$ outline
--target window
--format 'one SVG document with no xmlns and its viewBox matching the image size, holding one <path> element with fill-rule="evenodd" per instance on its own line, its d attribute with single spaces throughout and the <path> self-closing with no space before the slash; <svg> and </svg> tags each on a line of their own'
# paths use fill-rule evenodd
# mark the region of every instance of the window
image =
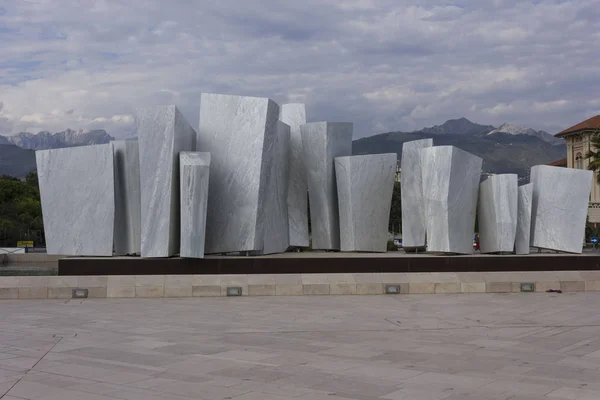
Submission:
<svg viewBox="0 0 600 400">
<path fill-rule="evenodd" d="M 581 153 L 577 153 L 575 160 L 575 168 L 578 169 L 583 169 L 583 160 L 582 155 Z"/>
</svg>

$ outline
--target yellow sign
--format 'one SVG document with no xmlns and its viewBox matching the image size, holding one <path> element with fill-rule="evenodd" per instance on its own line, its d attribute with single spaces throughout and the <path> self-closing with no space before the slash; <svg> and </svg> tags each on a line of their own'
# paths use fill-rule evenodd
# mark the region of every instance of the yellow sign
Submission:
<svg viewBox="0 0 600 400">
<path fill-rule="evenodd" d="M 17 247 L 34 247 L 34 242 L 32 241 L 18 241 L 17 243 Z"/>
</svg>

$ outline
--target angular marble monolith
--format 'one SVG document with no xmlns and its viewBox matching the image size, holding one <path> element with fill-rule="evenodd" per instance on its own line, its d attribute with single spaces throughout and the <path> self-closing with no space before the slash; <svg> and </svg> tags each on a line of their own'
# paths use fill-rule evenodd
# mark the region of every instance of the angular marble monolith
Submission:
<svg viewBox="0 0 600 400">
<path fill-rule="evenodd" d="M 479 185 L 478 213 L 478 223 L 481 253 L 511 252 L 514 250 L 517 226 L 518 200 L 518 176 L 515 174 L 502 174 L 491 176 Z"/>
<path fill-rule="evenodd" d="M 308 188 L 306 178 L 306 173 L 303 161 L 302 152 L 302 148 L 301 125 L 306 124 L 306 113 L 304 104 L 282 104 L 280 112 L 280 120 L 290 126 L 290 141 L 288 185 L 289 185 L 287 199 L 289 226 L 289 245 L 295 247 L 305 247 L 309 246 L 308 216 Z"/>
<path fill-rule="evenodd" d="M 180 223 L 179 152 L 195 150 L 195 140 L 196 134 L 175 105 L 144 108 L 137 111 L 138 136 L 140 159 L 141 209 L 141 257 L 168 257 L 177 254 L 180 249 Z"/>
<path fill-rule="evenodd" d="M 309 194 L 309 200 L 312 235 L 312 248 L 323 250 L 340 250 L 340 232 L 338 202 L 334 161 L 335 157 L 350 156 L 352 151 L 352 143 L 353 123 L 315 122 L 306 124 L 301 127 L 304 165 L 306 169 Z"/>
<path fill-rule="evenodd" d="M 180 152 L 180 196 L 181 206 L 180 213 L 181 217 L 180 246 L 180 257 L 195 258 L 204 258 L 205 234 L 209 185 L 209 178 L 211 159 L 210 153 L 202 152 Z"/>
<path fill-rule="evenodd" d="M 409 248 L 416 247 L 424 247 L 426 244 L 426 239 L 424 207 L 421 156 L 420 150 L 433 146 L 433 139 L 423 139 L 404 143 L 402 148 L 401 169 L 401 201 L 402 223 L 402 245 Z"/>
<path fill-rule="evenodd" d="M 422 175 L 427 237 L 427 251 L 434 252 L 465 254 L 471 254 L 473 250 L 474 225 L 476 212 L 478 190 L 482 164 L 482 159 L 469 153 L 452 146 L 441 146 L 422 149 L 421 154 Z"/>
<path fill-rule="evenodd" d="M 530 177 L 533 184 L 532 199 L 531 230 L 531 245 L 535 247 L 573 253 L 581 253 L 584 241 L 586 220 L 593 176 L 592 171 L 540 165 L 532 167 Z"/>
<path fill-rule="evenodd" d="M 532 197 L 533 183 L 528 183 L 530 184 L 523 185 L 518 188 L 518 201 L 517 222 L 517 226 L 515 242 L 515 253 L 518 255 L 526 255 L 530 253 L 531 216 L 532 202 Z"/>
<path fill-rule="evenodd" d="M 88 256 L 111 256 L 113 252 L 115 214 L 115 184 L 113 150 L 111 144 L 97 145 L 36 151 L 36 158 L 47 253 L 55 255 Z"/>
<path fill-rule="evenodd" d="M 273 146 L 276 134 L 279 115 L 279 106 L 272 100 L 265 98 L 249 97 L 202 93 L 201 98 L 198 138 L 198 149 L 211 153 L 211 165 L 206 233 L 206 253 L 246 252 L 263 251 L 265 221 L 263 210 L 265 203 L 268 173 L 270 169 L 273 156 Z"/>
<path fill-rule="evenodd" d="M 114 237 L 114 250 L 116 255 L 139 254 L 141 250 L 141 201 L 139 148 L 137 140 L 128 140 L 124 141 L 115 141 L 111 142 L 113 148 L 115 183 L 115 214 Z"/>
<path fill-rule="evenodd" d="M 263 250 L 259 253 L 266 254 L 285 252 L 290 245 L 288 207 L 288 192 L 289 186 L 288 182 L 290 162 L 289 163 L 290 145 L 290 126 L 280 121 L 277 121 L 277 133 L 274 137 L 271 167 L 266 182 L 265 205 L 261 211 L 265 214 L 262 218 L 265 220 Z"/>
<path fill-rule="evenodd" d="M 335 167 L 339 208 L 341 251 L 378 252 L 386 252 L 387 248 L 389 219 L 397 159 L 396 153 L 389 154 L 361 155 L 335 158 Z"/>
</svg>

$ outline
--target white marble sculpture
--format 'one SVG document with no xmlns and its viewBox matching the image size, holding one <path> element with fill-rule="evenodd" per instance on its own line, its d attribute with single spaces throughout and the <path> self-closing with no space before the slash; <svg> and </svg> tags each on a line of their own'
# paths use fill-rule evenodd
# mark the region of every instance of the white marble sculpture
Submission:
<svg viewBox="0 0 600 400">
<path fill-rule="evenodd" d="M 335 158 L 335 167 L 339 208 L 341 251 L 378 252 L 387 252 L 388 228 L 397 157 L 396 153 L 389 154 L 361 155 Z"/>
<path fill-rule="evenodd" d="M 440 146 L 421 149 L 422 161 L 423 189 L 426 221 L 427 243 L 427 250 L 431 252 L 466 254 L 471 254 L 473 250 L 474 225 L 476 212 L 478 190 L 482 164 L 482 159 L 469 153 L 452 146 Z"/>
<path fill-rule="evenodd" d="M 181 206 L 180 213 L 181 217 L 180 256 L 190 258 L 204 258 L 206 216 L 209 186 L 209 178 L 211 159 L 210 153 L 202 152 L 180 152 L 180 196 Z"/>
<path fill-rule="evenodd" d="M 290 163 L 289 164 L 290 142 L 290 126 L 280 121 L 277 121 L 277 133 L 274 139 L 271 166 L 266 183 L 265 205 L 261 211 L 265 214 L 261 218 L 265 220 L 263 249 L 259 254 L 267 254 L 285 252 L 290 245 L 288 209 L 288 190 L 289 184 L 288 180 Z"/>
<path fill-rule="evenodd" d="M 113 252 L 115 208 L 114 173 L 113 149 L 111 144 L 36 151 L 36 158 L 47 253 L 55 255 L 88 256 L 111 256 Z"/>
<path fill-rule="evenodd" d="M 478 212 L 478 221 L 480 244 L 480 253 L 511 252 L 514 250 L 517 226 L 518 192 L 518 176 L 515 174 L 502 174 L 492 176 L 481 183 L 479 187 Z"/>
<path fill-rule="evenodd" d="M 312 248 L 323 250 L 340 250 L 340 230 L 337 191 L 334 162 L 335 157 L 350 156 L 352 151 L 352 143 L 353 123 L 314 122 L 306 124 L 301 127 L 303 150 L 303 158 L 307 173 L 312 234 Z"/>
<path fill-rule="evenodd" d="M 423 139 L 404 143 L 402 148 L 401 169 L 401 201 L 402 223 L 402 245 L 407 248 L 422 247 L 426 246 L 425 216 L 424 212 L 423 189 L 421 159 L 421 149 L 428 148 L 433 146 L 433 139 Z"/>
<path fill-rule="evenodd" d="M 141 207 L 139 149 L 138 140 L 128 140 L 124 141 L 112 141 L 114 160 L 115 188 L 115 215 L 114 238 L 114 250 L 116 255 L 139 254 L 141 250 Z"/>
<path fill-rule="evenodd" d="M 287 199 L 289 226 L 289 238 L 290 246 L 297 247 L 309 247 L 308 215 L 308 189 L 306 179 L 306 174 L 302 156 L 302 148 L 301 125 L 306 124 L 306 118 L 305 105 L 293 103 L 291 104 L 282 104 L 280 112 L 280 120 L 290 126 L 289 176 L 288 183 L 289 187 L 288 192 Z"/>
<path fill-rule="evenodd" d="M 141 211 L 141 257 L 168 257 L 177 254 L 180 249 L 180 220 L 179 209 L 180 205 L 179 170 L 179 152 L 195 150 L 195 140 L 196 134 L 175 105 L 144 108 L 137 111 L 138 137 L 140 157 Z"/>
<path fill-rule="evenodd" d="M 530 242 L 532 197 L 533 183 L 528 183 L 530 184 L 523 185 L 518 188 L 518 201 L 517 224 L 515 243 L 515 253 L 518 255 L 526 255 L 530 253 Z"/>
<path fill-rule="evenodd" d="M 264 234 L 264 212 L 267 176 L 270 169 L 273 156 L 273 147 L 279 115 L 279 105 L 267 98 L 248 97 L 202 93 L 201 98 L 198 138 L 198 150 L 211 152 L 211 165 L 206 233 L 206 253 L 249 252 L 263 252 Z"/>
<path fill-rule="evenodd" d="M 535 247 L 573 253 L 581 253 L 584 241 L 586 220 L 593 175 L 592 171 L 540 165 L 532 167 L 530 177 L 533 184 L 532 198 L 531 231 L 531 245 Z"/>
</svg>

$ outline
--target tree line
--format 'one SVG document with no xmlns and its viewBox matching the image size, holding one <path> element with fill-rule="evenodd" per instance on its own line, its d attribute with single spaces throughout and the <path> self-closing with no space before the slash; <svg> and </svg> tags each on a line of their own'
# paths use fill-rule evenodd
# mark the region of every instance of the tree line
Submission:
<svg viewBox="0 0 600 400">
<path fill-rule="evenodd" d="M 0 175 L 0 247 L 15 247 L 18 241 L 34 241 L 35 246 L 45 246 L 44 232 L 39 189 L 38 182 L 37 173 L 34 172 L 27 175 L 24 180 L 4 175 Z"/>
</svg>

